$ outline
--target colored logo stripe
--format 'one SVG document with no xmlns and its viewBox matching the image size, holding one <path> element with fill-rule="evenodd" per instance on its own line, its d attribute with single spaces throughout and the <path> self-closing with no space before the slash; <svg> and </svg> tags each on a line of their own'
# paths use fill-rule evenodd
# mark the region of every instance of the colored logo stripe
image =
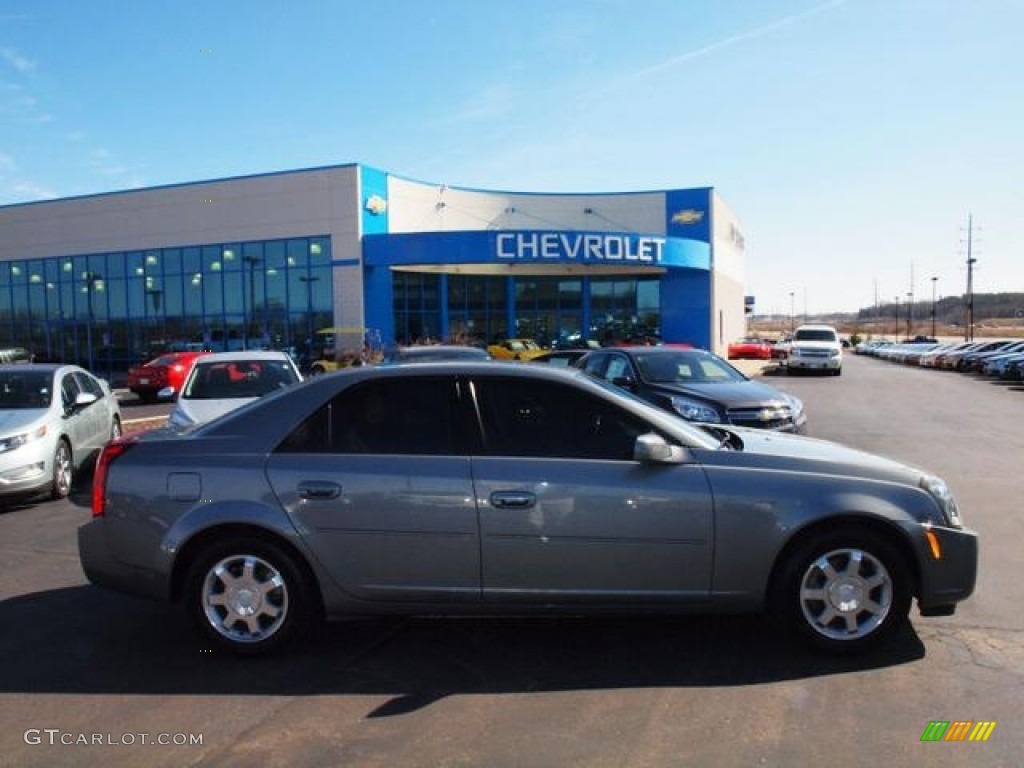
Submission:
<svg viewBox="0 0 1024 768">
<path fill-rule="evenodd" d="M 996 721 L 979 721 L 975 726 L 969 737 L 969 741 L 987 741 L 996 725 Z"/>
<path fill-rule="evenodd" d="M 997 721 L 930 721 L 923 733 L 920 740 L 924 742 L 951 741 L 961 742 L 965 740 L 972 741 L 987 741 L 993 732 Z"/>
</svg>

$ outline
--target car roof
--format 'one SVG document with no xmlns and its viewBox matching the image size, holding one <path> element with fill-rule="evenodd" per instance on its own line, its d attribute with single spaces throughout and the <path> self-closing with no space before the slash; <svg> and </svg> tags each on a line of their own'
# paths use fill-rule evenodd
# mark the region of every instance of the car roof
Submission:
<svg viewBox="0 0 1024 768">
<path fill-rule="evenodd" d="M 286 353 L 276 350 L 244 350 L 238 351 L 206 354 L 201 356 L 201 362 L 204 365 L 213 364 L 219 362 L 227 362 L 261 360 L 290 360 L 290 358 Z"/>
</svg>

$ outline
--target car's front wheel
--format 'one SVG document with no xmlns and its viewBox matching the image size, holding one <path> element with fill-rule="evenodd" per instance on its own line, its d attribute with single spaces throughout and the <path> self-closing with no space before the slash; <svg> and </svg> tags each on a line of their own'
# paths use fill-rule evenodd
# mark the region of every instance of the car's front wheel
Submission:
<svg viewBox="0 0 1024 768">
<path fill-rule="evenodd" d="M 60 439 L 55 450 L 52 465 L 51 495 L 53 499 L 63 499 L 69 495 L 72 487 L 74 470 L 72 453 L 69 443 L 64 439 Z"/>
<path fill-rule="evenodd" d="M 776 607 L 790 626 L 810 644 L 822 650 L 835 653 L 861 652 L 882 642 L 906 622 L 912 595 L 909 572 L 898 550 L 885 539 L 869 531 L 844 529 L 817 536 L 800 547 L 788 560 L 779 582 Z"/>
<path fill-rule="evenodd" d="M 187 608 L 202 631 L 218 648 L 242 655 L 259 655 L 275 651 L 306 629 L 311 615 L 310 590 L 306 585 L 300 565 L 288 551 L 278 544 L 257 537 L 236 537 L 217 542 L 205 550 L 192 565 L 187 578 L 185 599 Z"/>
</svg>

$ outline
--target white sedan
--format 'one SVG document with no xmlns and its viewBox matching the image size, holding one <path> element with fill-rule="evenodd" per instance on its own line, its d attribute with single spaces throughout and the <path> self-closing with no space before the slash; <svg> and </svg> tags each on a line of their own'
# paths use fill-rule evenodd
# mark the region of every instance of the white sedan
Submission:
<svg viewBox="0 0 1024 768">
<path fill-rule="evenodd" d="M 281 351 L 238 351 L 205 355 L 197 359 L 169 416 L 170 425 L 177 427 L 187 427 L 210 421 L 268 393 L 301 381 L 302 377 L 291 357 Z"/>
</svg>

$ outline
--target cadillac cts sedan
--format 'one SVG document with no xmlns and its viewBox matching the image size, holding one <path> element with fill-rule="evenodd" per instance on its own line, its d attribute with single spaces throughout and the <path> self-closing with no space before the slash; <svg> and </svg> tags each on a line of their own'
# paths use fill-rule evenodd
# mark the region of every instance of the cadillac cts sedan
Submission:
<svg viewBox="0 0 1024 768">
<path fill-rule="evenodd" d="M 861 651 L 885 639 L 906 620 L 913 598 L 924 616 L 949 615 L 974 589 L 978 548 L 944 482 L 926 472 L 825 441 L 750 429 L 700 427 L 575 370 L 509 363 L 444 362 L 409 366 L 362 367 L 315 378 L 260 399 L 210 423 L 181 432 L 164 429 L 123 438 L 107 446 L 98 462 L 90 521 L 79 529 L 80 560 L 93 584 L 164 601 L 180 601 L 212 644 L 243 655 L 273 651 L 304 633 L 317 618 L 378 614 L 530 614 L 608 612 L 772 612 L 813 645 L 835 652 Z"/>
</svg>

